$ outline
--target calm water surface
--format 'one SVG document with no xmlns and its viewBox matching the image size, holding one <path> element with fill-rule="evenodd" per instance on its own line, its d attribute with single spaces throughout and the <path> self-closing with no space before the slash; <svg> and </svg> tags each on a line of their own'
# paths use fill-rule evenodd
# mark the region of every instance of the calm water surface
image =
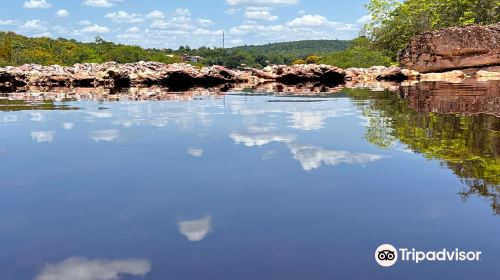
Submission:
<svg viewBox="0 0 500 280">
<path fill-rule="evenodd" d="M 500 250 L 500 93 L 497 82 L 477 87 L 430 83 L 393 91 L 372 91 L 368 89 L 344 89 L 332 94 L 247 94 L 232 92 L 225 94 L 173 94 L 163 101 L 135 101 L 125 98 L 118 102 L 100 97 L 84 101 L 29 103 L 1 100 L 0 113 L 0 279 L 105 279 L 317 279 L 499 279 Z M 482 261 L 465 263 L 399 263 L 390 268 L 379 268 L 374 259 L 374 250 L 382 243 L 424 250 L 459 249 L 483 251 Z"/>
</svg>

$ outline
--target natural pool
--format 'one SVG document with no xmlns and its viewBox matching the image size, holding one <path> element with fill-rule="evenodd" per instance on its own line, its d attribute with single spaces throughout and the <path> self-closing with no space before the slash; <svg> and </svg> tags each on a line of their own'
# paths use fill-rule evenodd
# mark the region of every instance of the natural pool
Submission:
<svg viewBox="0 0 500 280">
<path fill-rule="evenodd" d="M 131 91 L 109 95 L 96 93 L 91 90 L 73 92 L 70 99 L 62 92 L 4 95 L 0 107 L 0 267 L 1 279 L 194 279 L 358 279 L 494 279 L 500 276 L 497 267 L 500 254 L 500 92 L 497 81 L 474 85 L 423 83 L 415 87 L 386 90 L 382 87 L 334 90 L 332 94 L 316 88 L 300 88 L 294 93 L 274 93 L 276 89 L 231 91 L 224 94 L 199 91 L 173 94 L 148 90 L 146 95 Z M 382 243 L 425 250 L 459 249 L 483 251 L 479 262 L 428 263 L 399 263 L 390 268 L 381 268 L 374 260 L 374 250 Z"/>
</svg>

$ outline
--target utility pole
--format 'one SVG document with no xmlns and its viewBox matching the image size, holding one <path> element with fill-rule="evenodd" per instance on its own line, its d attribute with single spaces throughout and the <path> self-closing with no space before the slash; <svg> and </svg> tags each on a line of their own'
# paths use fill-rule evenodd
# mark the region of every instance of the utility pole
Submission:
<svg viewBox="0 0 500 280">
<path fill-rule="evenodd" d="M 222 36 L 222 48 L 225 49 L 225 32 L 223 29 Z"/>
</svg>

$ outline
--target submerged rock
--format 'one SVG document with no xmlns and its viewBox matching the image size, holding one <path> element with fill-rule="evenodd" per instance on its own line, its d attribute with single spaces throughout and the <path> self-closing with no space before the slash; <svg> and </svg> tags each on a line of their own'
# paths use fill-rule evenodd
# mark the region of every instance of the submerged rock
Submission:
<svg viewBox="0 0 500 280">
<path fill-rule="evenodd" d="M 425 33 L 414 37 L 400 55 L 399 60 L 402 67 L 418 71 L 423 73 L 436 72 L 500 65 L 500 23 L 487 26 L 472 25 L 459 27 L 453 27 L 432 32 Z"/>
</svg>

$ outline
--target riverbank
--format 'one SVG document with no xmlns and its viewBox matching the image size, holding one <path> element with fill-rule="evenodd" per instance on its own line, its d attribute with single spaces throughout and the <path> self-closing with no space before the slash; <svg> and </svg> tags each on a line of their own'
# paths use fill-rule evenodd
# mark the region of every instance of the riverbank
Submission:
<svg viewBox="0 0 500 280">
<path fill-rule="evenodd" d="M 466 72 L 458 70 L 440 73 L 428 73 L 422 74 L 416 71 L 397 67 L 390 67 L 376 66 L 369 68 L 354 68 L 344 69 L 327 65 L 305 64 L 288 66 L 284 65 L 269 66 L 262 69 L 247 68 L 242 70 L 233 70 L 220 66 L 214 66 L 198 68 L 188 64 L 166 64 L 155 62 L 143 62 L 124 64 L 110 62 L 102 64 L 76 64 L 70 67 L 65 67 L 57 65 L 45 66 L 29 64 L 17 67 L 10 67 L 0 68 L 0 87 L 4 92 L 27 86 L 54 87 L 96 87 L 115 88 L 161 86 L 169 87 L 173 90 L 184 90 L 198 86 L 207 87 L 228 84 L 239 84 L 243 83 L 253 85 L 275 82 L 286 84 L 297 84 L 311 82 L 332 86 L 343 84 L 347 82 L 392 81 L 398 82 L 409 81 L 451 81 L 458 82 L 468 77 L 484 80 L 500 80 L 500 67 L 492 67 L 480 70 Z"/>
</svg>

